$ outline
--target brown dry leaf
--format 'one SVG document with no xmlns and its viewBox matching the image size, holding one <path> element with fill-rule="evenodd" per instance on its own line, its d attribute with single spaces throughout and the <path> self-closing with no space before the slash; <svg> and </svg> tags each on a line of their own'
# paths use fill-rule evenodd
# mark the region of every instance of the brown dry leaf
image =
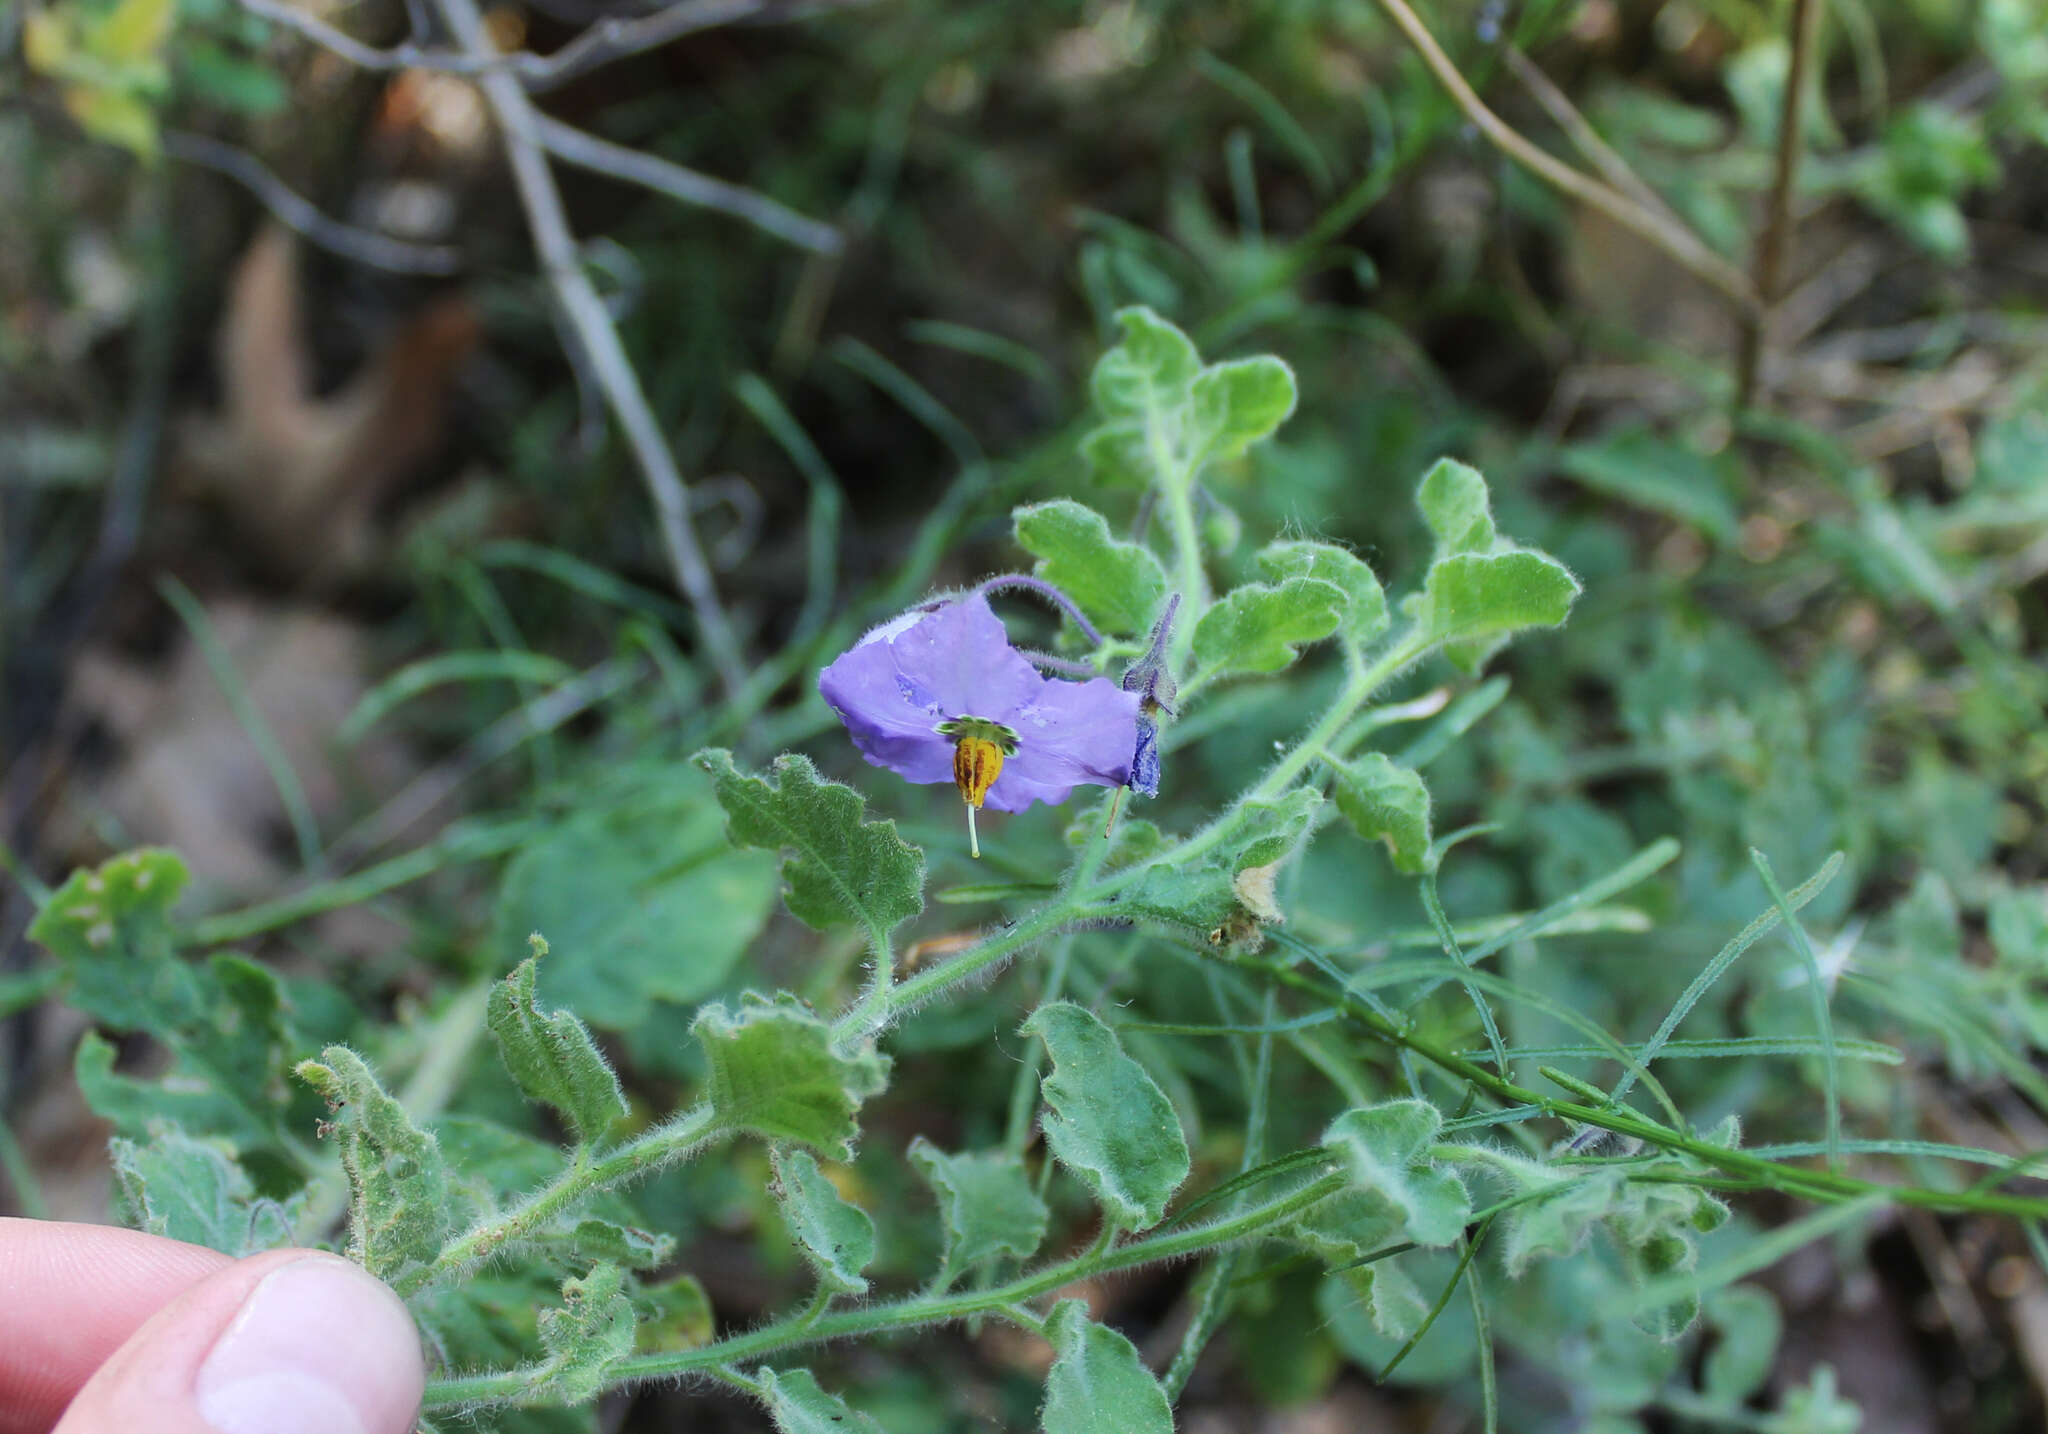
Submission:
<svg viewBox="0 0 2048 1434">
<path fill-rule="evenodd" d="M 184 425 L 178 457 L 181 478 L 191 487 L 216 497 L 269 570 L 313 584 L 359 568 L 375 551 L 373 520 L 380 503 L 432 450 L 439 439 L 447 393 L 457 369 L 477 340 L 477 323 L 470 306 L 460 298 L 440 301 L 401 329 L 346 386 L 326 398 L 312 393 L 292 236 L 274 224 L 261 230 L 236 268 L 218 341 L 225 411 Z"/>
<path fill-rule="evenodd" d="M 288 828 L 283 802 L 255 744 L 238 720 L 201 654 L 188 638 L 164 667 L 148 669 L 102 651 L 88 651 L 75 662 L 67 703 L 77 715 L 93 718 L 123 742 L 125 754 L 114 767 L 67 798 L 74 826 L 115 827 L 120 841 L 170 844 L 184 855 L 204 896 L 252 898 L 274 893 L 295 864 L 280 852 L 279 834 Z M 228 598 L 208 603 L 210 618 L 257 710 L 262 713 L 323 826 L 342 814 L 350 794 L 390 792 L 412 773 L 415 764 L 400 745 L 373 738 L 343 751 L 335 748 L 334 730 L 369 688 L 369 641 L 364 629 L 325 614 L 260 607 Z"/>
</svg>

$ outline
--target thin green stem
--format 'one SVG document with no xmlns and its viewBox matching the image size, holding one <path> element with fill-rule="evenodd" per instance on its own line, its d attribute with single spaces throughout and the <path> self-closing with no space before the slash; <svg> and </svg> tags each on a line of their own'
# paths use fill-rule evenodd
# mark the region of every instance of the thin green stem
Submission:
<svg viewBox="0 0 2048 1434">
<path fill-rule="evenodd" d="M 1013 1307 L 1050 1295 L 1074 1282 L 1144 1265 L 1188 1257 L 1250 1239 L 1276 1228 L 1341 1188 L 1350 1177 L 1334 1172 L 1235 1216 L 1060 1261 L 988 1290 L 954 1295 L 924 1295 L 831 1313 L 805 1324 L 800 1314 L 695 1349 L 639 1355 L 617 1363 L 611 1372 L 618 1383 L 667 1378 L 758 1360 L 797 1346 L 959 1320 L 986 1313 L 1009 1314 Z M 517 1369 L 452 1377 L 431 1383 L 424 1400 L 427 1409 L 494 1404 L 518 1407 L 530 1391 L 531 1370 Z"/>
<path fill-rule="evenodd" d="M 509 1244 L 529 1237 L 588 1195 L 616 1186 L 655 1170 L 721 1134 L 712 1107 L 702 1103 L 684 1111 L 636 1139 L 598 1159 L 578 1163 L 504 1212 L 489 1217 L 444 1247 L 434 1262 L 393 1283 L 400 1295 L 410 1295 L 490 1257 Z"/>
<path fill-rule="evenodd" d="M 1628 1136 L 1665 1151 L 1689 1155 L 1715 1170 L 1824 1205 L 1872 1196 L 1937 1211 L 1996 1214 L 2026 1219 L 2048 1219 L 2048 1199 L 1985 1190 L 1945 1191 L 1915 1187 L 1893 1187 L 1836 1172 L 1791 1166 L 1692 1136 L 1619 1105 L 1596 1105 L 1553 1097 L 1526 1088 L 1401 1027 L 1343 991 L 1334 990 L 1311 975 L 1258 957 L 1232 956 L 1233 967 L 1255 969 L 1280 984 L 1309 992 L 1392 1045 L 1403 1048 L 1509 1105 L 1537 1107 L 1546 1114 Z"/>
</svg>

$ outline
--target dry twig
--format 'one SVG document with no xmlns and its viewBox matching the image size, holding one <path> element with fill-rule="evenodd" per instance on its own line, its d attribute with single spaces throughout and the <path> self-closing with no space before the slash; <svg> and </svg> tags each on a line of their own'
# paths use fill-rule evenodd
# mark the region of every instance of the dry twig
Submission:
<svg viewBox="0 0 2048 1434">
<path fill-rule="evenodd" d="M 1414 48 L 1466 118 L 1502 152 L 1542 180 L 1604 214 L 1664 251 L 1675 261 L 1732 300 L 1743 312 L 1754 311 L 1759 303 L 1754 287 L 1741 271 L 1713 252 L 1697 234 L 1614 188 L 1575 169 L 1533 144 L 1486 106 L 1405 0 L 1376 0 L 1379 5 Z"/>
<path fill-rule="evenodd" d="M 539 119 L 519 80 L 507 71 L 484 71 L 477 79 L 497 119 L 509 163 L 543 271 L 595 379 L 622 428 L 652 500 L 670 566 L 693 611 L 705 651 L 728 692 L 738 690 L 743 678 L 740 654 L 692 524 L 687 489 L 607 309 L 583 267 L 537 132 Z M 480 58 L 495 54 L 475 0 L 433 0 L 436 11 L 467 54 Z"/>
</svg>

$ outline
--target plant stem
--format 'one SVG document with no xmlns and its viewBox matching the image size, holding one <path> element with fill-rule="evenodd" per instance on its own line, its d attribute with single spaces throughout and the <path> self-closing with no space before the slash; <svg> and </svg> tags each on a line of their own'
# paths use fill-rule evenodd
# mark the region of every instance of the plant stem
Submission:
<svg viewBox="0 0 2048 1434">
<path fill-rule="evenodd" d="M 1744 311 L 1754 311 L 1759 301 L 1746 275 L 1713 252 L 1692 230 L 1642 206 L 1629 197 L 1571 167 L 1531 143 L 1484 104 L 1405 0 L 1376 0 L 1379 5 L 1414 48 L 1466 118 L 1497 148 L 1541 179 L 1595 209 L 1650 242 L 1696 276 L 1722 292 Z"/>
<path fill-rule="evenodd" d="M 1470 1060 L 1404 1030 L 1343 991 L 1334 991 L 1309 974 L 1260 958 L 1236 955 L 1229 959 L 1234 968 L 1253 968 L 1281 984 L 1310 992 L 1391 1044 L 1410 1051 L 1507 1104 L 1535 1106 L 1548 1114 L 1635 1138 L 1660 1149 L 1685 1154 L 1728 1174 L 1817 1203 L 1833 1204 L 1870 1195 L 1938 1211 L 1998 1214 L 2029 1219 L 2048 1219 L 2048 1200 L 1983 1190 L 1951 1192 L 1914 1187 L 1892 1187 L 1831 1171 L 1800 1168 L 1693 1137 L 1619 1105 L 1598 1106 L 1556 1098 L 1525 1088 Z"/>
<path fill-rule="evenodd" d="M 1751 405 L 1758 381 L 1767 324 L 1782 289 L 1785 252 L 1792 224 L 1791 208 L 1803 146 L 1804 114 L 1807 79 L 1824 6 L 1815 0 L 1793 0 L 1791 54 L 1780 114 L 1774 177 L 1766 224 L 1757 249 L 1754 285 L 1758 304 L 1744 316 L 1738 360 L 1735 405 L 1738 412 Z"/>
<path fill-rule="evenodd" d="M 1148 1264 L 1183 1258 L 1262 1235 L 1342 1188 L 1349 1176 L 1333 1172 L 1239 1215 L 1063 1260 L 985 1291 L 953 1295 L 925 1295 L 827 1314 L 807 1323 L 801 1314 L 696 1349 L 635 1356 L 612 1366 L 611 1377 L 617 1383 L 663 1378 L 756 1360 L 796 1346 L 963 1319 L 982 1313 L 1003 1313 L 1010 1307 L 1051 1294 L 1074 1282 Z M 519 1406 L 530 1387 L 530 1370 L 513 1370 L 452 1377 L 431 1383 L 425 1398 L 426 1409 L 492 1404 Z"/>
<path fill-rule="evenodd" d="M 712 1107 L 700 1103 L 598 1160 L 578 1163 L 507 1210 L 485 1220 L 444 1247 L 436 1260 L 393 1283 L 400 1295 L 410 1295 L 495 1254 L 506 1245 L 528 1237 L 582 1198 L 656 1169 L 720 1134 Z"/>
</svg>

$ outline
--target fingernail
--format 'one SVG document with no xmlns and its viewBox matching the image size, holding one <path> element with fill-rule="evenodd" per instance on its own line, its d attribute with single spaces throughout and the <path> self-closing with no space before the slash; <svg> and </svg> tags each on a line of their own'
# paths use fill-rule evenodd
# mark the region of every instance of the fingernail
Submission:
<svg viewBox="0 0 2048 1434">
<path fill-rule="evenodd" d="M 310 1256 L 279 1267 L 260 1281 L 198 1371 L 196 1390 L 199 1413 L 220 1434 L 400 1434 L 411 1429 L 420 1396 L 422 1369 L 417 1334 L 402 1304 L 389 1289 L 357 1267 L 336 1257 Z"/>
</svg>

